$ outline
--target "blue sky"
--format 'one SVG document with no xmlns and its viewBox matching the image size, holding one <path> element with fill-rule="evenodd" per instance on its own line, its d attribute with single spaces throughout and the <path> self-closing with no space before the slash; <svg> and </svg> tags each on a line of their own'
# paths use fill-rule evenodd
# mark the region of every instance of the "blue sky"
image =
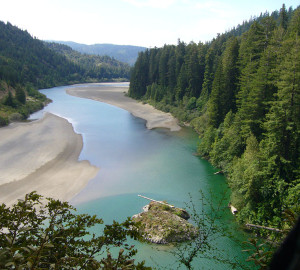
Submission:
<svg viewBox="0 0 300 270">
<path fill-rule="evenodd" d="M 105 43 L 110 43 L 124 45 L 136 45 L 148 47 L 161 46 L 165 44 L 177 44 L 178 38 L 187 43 L 193 41 L 197 43 L 211 40 L 218 33 L 222 33 L 253 16 L 258 15 L 262 12 L 278 10 L 282 7 L 282 0 L 177 0 L 1 0 L 0 21 L 8 21 L 38 38 L 45 40 L 56 40 L 73 41 L 86 44 Z M 295 8 L 300 4 L 298 0 L 288 0 L 284 2 L 287 8 L 291 6 Z"/>
</svg>

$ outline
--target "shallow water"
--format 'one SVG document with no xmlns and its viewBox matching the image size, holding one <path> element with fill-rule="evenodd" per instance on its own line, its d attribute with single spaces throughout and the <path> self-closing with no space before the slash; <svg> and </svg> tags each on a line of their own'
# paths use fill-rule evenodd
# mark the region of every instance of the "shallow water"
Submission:
<svg viewBox="0 0 300 270">
<path fill-rule="evenodd" d="M 88 160 L 94 165 L 100 168 L 99 172 L 80 193 L 75 196 L 71 201 L 81 213 L 97 214 L 107 225 L 114 220 L 121 221 L 141 211 L 141 208 L 149 202 L 136 195 L 141 194 L 159 200 L 164 200 L 179 207 L 184 207 L 190 200 L 190 196 L 199 210 L 200 189 L 206 197 L 213 193 L 212 203 L 215 207 L 226 191 L 226 200 L 221 207 L 222 216 L 220 226 L 234 233 L 236 237 L 240 242 L 246 239 L 244 234 L 238 229 L 229 210 L 226 206 L 229 196 L 229 191 L 225 179 L 222 175 L 214 175 L 215 169 L 206 161 L 193 155 L 197 147 L 198 135 L 190 129 L 185 128 L 178 132 L 171 132 L 165 129 L 146 130 L 145 121 L 134 117 L 127 111 L 101 102 L 70 96 L 64 92 L 69 87 L 58 87 L 40 91 L 53 100 L 44 110 L 32 115 L 31 119 L 40 118 L 45 111 L 58 115 L 67 119 L 72 123 L 76 132 L 82 134 L 84 143 L 83 151 L 80 156 L 80 160 Z M 171 252 L 176 249 L 171 246 L 163 246 L 134 242 L 139 251 L 136 260 L 146 260 L 147 265 L 156 266 L 159 270 L 165 266 L 169 269 L 177 269 L 174 264 L 175 259 Z M 232 237 L 226 237 L 215 240 L 215 247 L 228 251 L 227 257 L 238 256 L 239 261 L 244 261 L 246 255 L 241 252 L 242 248 L 232 240 Z M 195 263 L 196 269 L 232 269 L 232 267 L 204 259 L 197 259 Z M 125 84 L 113 84 L 110 86 L 119 85 Z"/>
</svg>

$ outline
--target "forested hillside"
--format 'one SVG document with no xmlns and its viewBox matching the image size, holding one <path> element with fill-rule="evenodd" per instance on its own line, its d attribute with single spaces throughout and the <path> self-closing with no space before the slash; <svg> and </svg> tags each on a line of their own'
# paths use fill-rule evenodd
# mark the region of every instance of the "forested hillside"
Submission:
<svg viewBox="0 0 300 270">
<path fill-rule="evenodd" d="M 44 42 L 32 37 L 27 31 L 23 31 L 9 23 L 0 22 L 0 126 L 5 125 L 11 121 L 26 119 L 30 113 L 42 108 L 47 99 L 36 90 L 46 88 L 62 85 L 86 82 L 92 82 L 107 81 L 123 79 L 129 79 L 129 73 L 130 69 L 127 64 L 121 63 L 108 57 L 97 57 L 85 56 L 73 51 L 67 47 L 59 53 L 56 51 L 45 46 Z"/>
<path fill-rule="evenodd" d="M 270 14 L 266 13 L 218 36 L 209 43 L 185 43 L 179 40 L 177 46 L 166 45 L 162 48 L 156 48 L 140 53 L 131 75 L 129 95 L 134 98 L 141 99 L 153 104 L 160 109 L 171 112 L 183 122 L 189 122 L 200 135 L 199 155 L 208 159 L 226 174 L 232 191 L 231 202 L 239 211 L 237 217 L 241 223 L 247 222 L 284 228 L 284 210 L 295 216 L 299 215 L 300 173 L 300 42 L 300 8 L 286 10 L 284 4 L 281 9 Z"/>
<path fill-rule="evenodd" d="M 123 79 L 129 80 L 130 74 L 130 66 L 127 64 L 119 61 L 106 55 L 103 56 L 95 55 L 82 54 L 74 50 L 69 46 L 57 43 L 51 43 L 45 42 L 45 46 L 60 54 L 65 56 L 69 60 L 74 63 L 84 68 L 85 72 L 84 76 L 89 80 L 95 80 L 96 77 L 98 81 L 101 80 Z"/>
<path fill-rule="evenodd" d="M 75 42 L 63 41 L 54 41 L 57 43 L 63 44 L 68 46 L 72 48 L 74 50 L 84 54 L 103 56 L 109 56 L 123 62 L 127 63 L 132 66 L 135 62 L 138 56 L 138 53 L 146 50 L 146 48 L 137 46 L 127 45 L 104 44 L 95 44 L 91 45 L 81 44 Z"/>
</svg>

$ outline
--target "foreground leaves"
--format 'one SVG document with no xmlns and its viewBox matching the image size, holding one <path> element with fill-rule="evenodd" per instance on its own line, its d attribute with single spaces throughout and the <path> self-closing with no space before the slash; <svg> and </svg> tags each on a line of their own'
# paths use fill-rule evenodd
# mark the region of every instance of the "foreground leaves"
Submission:
<svg viewBox="0 0 300 270">
<path fill-rule="evenodd" d="M 25 200 L 21 200 L 10 208 L 3 204 L 0 207 L 0 268 L 3 269 L 115 269 L 151 269 L 144 266 L 144 262 L 136 264 L 133 257 L 136 253 L 134 246 L 130 246 L 125 243 L 127 236 L 137 238 L 137 233 L 131 230 L 132 223 L 129 219 L 122 223 L 113 222 L 113 225 L 105 225 L 102 236 L 97 236 L 88 232 L 91 227 L 102 225 L 103 221 L 95 216 L 84 214 L 79 215 L 74 212 L 77 210 L 68 203 L 48 198 L 46 199 L 34 192 L 26 195 Z M 114 257 L 110 251 L 114 247 L 120 248 L 119 253 Z"/>
</svg>

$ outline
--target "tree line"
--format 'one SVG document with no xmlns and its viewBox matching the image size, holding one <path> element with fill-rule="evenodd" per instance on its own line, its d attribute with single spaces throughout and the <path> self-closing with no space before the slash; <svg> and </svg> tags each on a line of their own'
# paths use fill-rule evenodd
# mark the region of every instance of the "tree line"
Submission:
<svg viewBox="0 0 300 270">
<path fill-rule="evenodd" d="M 118 80 L 129 80 L 130 68 L 128 64 L 122 63 L 108 56 L 96 56 L 84 55 L 74 51 L 69 47 L 57 44 L 48 44 L 32 37 L 28 32 L 22 30 L 8 22 L 6 23 L 0 21 L 0 126 L 3 126 L 12 121 L 26 119 L 32 112 L 42 109 L 46 102 L 46 97 L 38 92 L 37 89 L 48 88 L 60 85 L 64 85 L 87 82 L 96 82 Z"/>
<path fill-rule="evenodd" d="M 289 209 L 299 216 L 300 172 L 300 65 L 300 8 L 287 10 L 284 4 L 279 11 L 263 14 L 225 33 L 219 35 L 208 43 L 185 43 L 179 40 L 177 46 L 167 45 L 161 48 L 154 48 L 140 53 L 131 74 L 129 96 L 147 101 L 162 110 L 170 112 L 183 122 L 189 122 L 200 135 L 199 153 L 226 174 L 232 191 L 231 202 L 239 211 L 237 217 L 239 221 L 284 228 L 283 210 Z"/>
<path fill-rule="evenodd" d="M 54 85 L 71 84 L 69 83 L 85 82 L 90 79 L 100 81 L 118 78 L 129 79 L 129 66 L 109 57 L 101 57 L 85 55 L 80 54 L 74 51 L 69 47 L 63 45 L 47 44 L 31 36 L 27 31 L 23 31 L 9 23 L 0 22 L 0 79 L 8 81 L 10 85 L 31 83 L 38 88 L 43 88 L 50 87 Z M 102 72 L 91 72 L 101 66 Z"/>
<path fill-rule="evenodd" d="M 61 44 L 52 42 L 44 42 L 45 46 L 60 54 L 65 56 L 69 60 L 74 63 L 82 67 L 84 72 L 83 75 L 88 81 L 106 81 L 118 79 L 125 80 L 129 80 L 130 74 L 130 66 L 127 64 L 119 61 L 112 57 L 105 55 L 103 56 L 87 54 L 83 54 L 74 50 L 70 47 L 66 45 Z"/>
</svg>

